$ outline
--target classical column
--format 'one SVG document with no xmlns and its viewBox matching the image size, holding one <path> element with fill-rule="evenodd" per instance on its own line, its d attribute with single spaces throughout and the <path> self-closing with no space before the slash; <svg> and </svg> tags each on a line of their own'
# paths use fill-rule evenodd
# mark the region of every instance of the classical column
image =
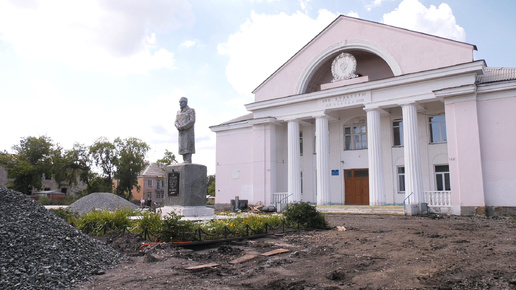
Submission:
<svg viewBox="0 0 516 290">
<path fill-rule="evenodd" d="M 385 205 L 385 188 L 384 181 L 383 160 L 381 136 L 381 132 L 380 113 L 379 109 L 371 109 L 367 111 L 367 127 L 368 149 L 369 175 L 369 204 L 372 206 L 376 206 Z"/>
<path fill-rule="evenodd" d="M 412 195 L 409 200 L 410 204 L 419 204 L 423 202 L 422 168 L 421 163 L 420 151 L 418 133 L 418 127 L 417 112 L 415 104 L 406 104 L 402 105 L 403 123 L 404 152 L 405 174 L 405 194 L 407 198 L 411 193 Z"/>
<path fill-rule="evenodd" d="M 329 141 L 328 116 L 320 116 L 316 118 L 316 157 L 317 179 L 317 204 L 321 205 L 330 204 L 330 195 L 329 186 L 330 180 L 329 157 Z"/>
<path fill-rule="evenodd" d="M 289 202 L 297 202 L 301 200 L 301 188 L 300 165 L 300 154 L 299 131 L 299 122 L 296 120 L 289 120 L 288 123 L 288 188 Z"/>
</svg>

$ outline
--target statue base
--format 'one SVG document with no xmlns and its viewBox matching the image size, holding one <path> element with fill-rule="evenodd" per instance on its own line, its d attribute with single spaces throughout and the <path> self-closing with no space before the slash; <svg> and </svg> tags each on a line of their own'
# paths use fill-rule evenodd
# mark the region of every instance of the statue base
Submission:
<svg viewBox="0 0 516 290">
<path fill-rule="evenodd" d="M 178 215 L 181 215 L 187 218 L 193 217 L 210 218 L 214 217 L 214 210 L 213 208 L 209 208 L 205 206 L 165 206 L 161 208 L 162 214 L 162 216 L 165 216 L 172 212 Z"/>
<path fill-rule="evenodd" d="M 164 206 L 162 209 L 162 215 L 166 215 L 170 212 L 174 212 L 185 217 L 206 217 L 214 215 L 214 209 L 206 208 L 207 182 L 207 167 L 199 164 L 185 163 L 168 165 L 165 170 L 165 191 Z"/>
</svg>

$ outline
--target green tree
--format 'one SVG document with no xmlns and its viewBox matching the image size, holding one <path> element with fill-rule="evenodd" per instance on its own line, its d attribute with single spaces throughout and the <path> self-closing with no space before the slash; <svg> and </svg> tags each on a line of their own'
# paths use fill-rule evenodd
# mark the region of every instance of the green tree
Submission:
<svg viewBox="0 0 516 290">
<path fill-rule="evenodd" d="M 213 197 L 215 197 L 215 175 L 208 175 L 207 192 L 207 194 Z"/>
<path fill-rule="evenodd" d="M 31 194 L 33 190 L 40 190 L 43 188 L 42 179 L 46 177 L 52 177 L 52 169 L 54 159 L 61 154 L 59 146 L 55 146 L 50 138 L 46 136 L 34 137 L 30 136 L 21 139 L 20 144 L 12 147 L 15 152 L 14 154 L 2 153 L 0 157 L 0 163 L 7 169 L 8 177 L 12 179 L 7 185 L 14 190 L 27 194 Z"/>
<path fill-rule="evenodd" d="M 164 170 L 165 170 L 166 166 L 171 165 L 169 164 L 177 163 L 177 161 L 174 154 L 166 149 L 164 155 L 162 159 L 157 160 L 157 165 Z"/>
<path fill-rule="evenodd" d="M 112 192 L 113 179 L 115 171 L 118 161 L 118 153 L 115 144 L 111 143 L 108 139 L 104 137 L 99 137 L 89 148 L 89 154 L 92 159 L 93 164 L 100 170 L 100 176 L 89 176 L 96 180 L 96 187 L 102 188 L 101 192 Z"/>
<path fill-rule="evenodd" d="M 77 186 L 81 182 L 88 184 L 91 176 L 91 161 L 88 148 L 83 145 L 76 143 L 71 150 L 65 150 L 63 154 L 55 154 L 53 158 L 53 165 L 52 170 L 54 179 L 60 188 L 64 184 L 73 187 Z M 62 153 L 62 150 L 58 151 Z"/>
<path fill-rule="evenodd" d="M 118 138 L 114 141 L 118 154 L 118 158 L 114 168 L 116 169 L 114 177 L 119 181 L 116 189 L 116 193 L 121 196 L 123 196 L 129 200 L 132 200 L 132 190 L 135 186 L 139 191 L 140 189 L 137 178 L 140 173 L 149 163 L 144 159 L 150 147 L 144 142 L 137 138 L 132 138 L 122 139 Z"/>
</svg>

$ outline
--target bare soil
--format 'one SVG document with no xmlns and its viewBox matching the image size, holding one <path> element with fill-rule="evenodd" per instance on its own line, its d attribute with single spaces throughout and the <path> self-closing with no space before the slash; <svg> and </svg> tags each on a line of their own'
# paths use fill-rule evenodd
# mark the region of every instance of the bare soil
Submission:
<svg viewBox="0 0 516 290">
<path fill-rule="evenodd" d="M 131 256 L 130 261 L 78 285 L 79 289 L 310 289 L 516 289 L 516 219 L 491 219 L 479 217 L 410 217 L 391 215 L 362 215 L 326 214 L 327 219 L 334 228 L 326 231 L 302 231 L 250 240 L 231 241 L 201 248 L 191 249 L 163 244 L 137 248 L 144 242 L 137 237 L 126 235 L 101 237 L 115 248 Z M 258 254 L 255 258 L 234 265 L 229 262 L 249 254 Z M 277 249 L 287 249 L 289 252 L 268 256 L 259 255 Z M 186 268 L 214 263 L 218 265 L 190 271 Z"/>
</svg>

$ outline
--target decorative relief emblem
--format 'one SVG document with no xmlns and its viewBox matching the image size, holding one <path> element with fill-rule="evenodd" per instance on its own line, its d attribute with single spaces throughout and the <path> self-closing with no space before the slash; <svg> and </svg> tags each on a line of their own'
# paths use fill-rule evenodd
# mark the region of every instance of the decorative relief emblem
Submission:
<svg viewBox="0 0 516 290">
<path fill-rule="evenodd" d="M 348 53 L 343 52 L 334 59 L 331 67 L 333 78 L 332 82 L 336 82 L 338 81 L 350 79 L 358 77 L 355 73 L 357 64 L 354 56 Z"/>
</svg>

